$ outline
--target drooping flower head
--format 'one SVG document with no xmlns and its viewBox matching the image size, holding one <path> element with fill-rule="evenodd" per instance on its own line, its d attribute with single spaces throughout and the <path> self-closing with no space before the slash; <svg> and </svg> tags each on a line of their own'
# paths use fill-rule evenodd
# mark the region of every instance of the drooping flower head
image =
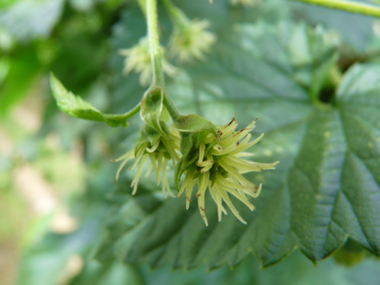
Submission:
<svg viewBox="0 0 380 285">
<path fill-rule="evenodd" d="M 158 186 L 161 183 L 163 195 L 167 198 L 167 192 L 174 197 L 169 184 L 166 173 L 169 161 L 172 160 L 174 165 L 179 159 L 178 153 L 180 149 L 180 137 L 178 132 L 174 129 L 166 129 L 167 138 L 163 137 L 146 123 L 142 129 L 140 138 L 135 143 L 134 148 L 129 151 L 114 161 L 122 161 L 116 175 L 117 180 L 121 171 L 128 161 L 134 160 L 133 164 L 129 170 L 134 170 L 137 166 L 137 170 L 131 185 L 133 188 L 133 195 L 137 192 L 139 181 L 145 165 L 148 159 L 150 161 L 148 169 L 145 176 L 147 177 L 153 168 L 156 176 Z M 160 123 L 164 126 L 163 122 Z"/>
<path fill-rule="evenodd" d="M 206 190 L 209 189 L 211 196 L 217 205 L 218 218 L 221 222 L 222 213 L 227 214 L 223 202 L 230 208 L 233 213 L 243 224 L 247 222 L 242 218 L 230 199 L 229 195 L 233 195 L 247 206 L 249 209 L 254 210 L 254 207 L 249 200 L 247 196 L 255 198 L 260 194 L 262 185 L 255 185 L 243 176 L 244 173 L 273 169 L 278 162 L 270 163 L 261 163 L 247 160 L 244 158 L 252 156 L 253 153 L 243 152 L 258 142 L 263 136 L 263 134 L 251 141 L 251 131 L 255 126 L 256 119 L 245 128 L 235 132 L 235 130 L 238 124 L 234 117 L 230 123 L 223 127 L 218 128 L 217 134 L 210 133 L 192 149 L 185 163 L 181 163 L 185 178 L 179 191 L 178 196 L 185 192 L 186 200 L 186 207 L 188 210 L 194 185 L 198 182 L 198 190 L 196 194 L 200 213 L 206 225 L 209 225 L 206 217 L 205 200 Z"/>
<path fill-rule="evenodd" d="M 140 73 L 140 77 L 139 81 L 141 86 L 147 86 L 151 83 L 152 77 L 152 67 L 150 51 L 150 45 L 147 36 L 140 39 L 138 44 L 129 49 L 123 49 L 119 50 L 119 54 L 125 57 L 123 73 L 126 77 L 131 71 L 135 71 L 135 73 Z M 162 60 L 163 71 L 169 76 L 173 76 L 176 72 L 176 68 L 167 61 L 163 55 Z"/>
<path fill-rule="evenodd" d="M 177 58 L 178 61 L 182 63 L 187 63 L 193 61 L 194 59 L 203 60 L 206 54 L 210 51 L 212 46 L 216 40 L 216 36 L 211 32 L 207 31 L 210 26 L 210 22 L 206 20 L 194 20 L 182 19 L 182 22 L 177 22 L 174 26 L 173 32 L 170 38 L 169 43 L 169 52 L 170 56 Z"/>
</svg>

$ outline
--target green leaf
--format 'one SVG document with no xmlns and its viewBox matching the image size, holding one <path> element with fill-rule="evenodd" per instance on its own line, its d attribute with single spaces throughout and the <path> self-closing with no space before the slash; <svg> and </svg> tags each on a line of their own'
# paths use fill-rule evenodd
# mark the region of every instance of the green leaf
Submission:
<svg viewBox="0 0 380 285">
<path fill-rule="evenodd" d="M 79 97 L 68 91 L 66 89 L 58 79 L 51 73 L 51 88 L 54 96 L 57 102 L 58 107 L 64 112 L 69 115 L 78 118 L 89 120 L 104 122 L 108 124 L 109 126 L 114 127 L 121 125 L 125 128 L 127 125 L 127 120 L 130 116 L 129 117 L 129 113 L 121 115 L 103 114 L 89 103 L 85 101 Z"/>
<path fill-rule="evenodd" d="M 168 86 L 168 90 L 182 113 L 196 113 L 215 124 L 227 124 L 234 112 L 242 128 L 255 118 L 260 118 L 253 133 L 254 138 L 264 131 L 266 137 L 251 150 L 255 155 L 255 161 L 262 162 L 282 161 L 274 170 L 246 176 L 255 183 L 264 183 L 260 197 L 252 201 L 257 208 L 253 213 L 233 199 L 241 215 L 249 224 L 243 225 L 231 215 L 223 216 L 222 222 L 218 223 L 214 202 L 205 199 L 209 226 L 205 227 L 199 214 L 194 197 L 189 210 L 185 211 L 185 198 L 171 199 L 162 202 L 160 206 L 144 213 L 139 221 L 124 229 L 115 226 L 126 221 L 113 215 L 109 231 L 100 248 L 127 262 L 147 262 L 152 268 L 167 264 L 173 268 L 191 269 L 203 264 L 209 269 L 217 268 L 227 263 L 231 266 L 236 266 L 250 253 L 258 260 L 261 266 L 267 266 L 281 261 L 298 247 L 311 261 L 316 262 L 330 255 L 350 237 L 375 255 L 380 256 L 380 99 L 380 64 L 355 65 L 346 73 L 336 94 L 334 104 L 313 104 L 309 96 L 311 85 L 301 87 L 294 79 L 295 70 L 288 47 L 280 35 L 272 32 L 275 27 L 260 23 L 256 25 L 238 25 L 218 35 L 219 41 L 206 63 L 195 63 L 177 76 Z M 113 234 L 116 228 L 120 229 L 117 236 Z"/>
<path fill-rule="evenodd" d="M 93 284 L 106 284 L 123 285 L 127 282 L 134 285 L 144 285 L 144 283 L 140 273 L 134 266 L 128 265 L 123 264 L 118 262 L 114 262 L 106 264 L 100 264 L 97 262 L 90 259 L 87 260 L 83 271 L 70 282 L 69 285 L 85 285 L 90 283 Z"/>
<path fill-rule="evenodd" d="M 253 258 L 248 256 L 244 263 L 238 267 L 232 270 L 226 266 L 219 270 L 211 272 L 207 272 L 202 268 L 188 272 L 176 271 L 171 271 L 166 267 L 152 272 L 148 268 L 143 267 L 144 276 L 147 278 L 147 284 L 157 284 L 157 280 L 165 280 L 165 284 L 170 285 L 186 285 L 209 284 L 228 285 L 232 284 L 249 285 L 294 284 L 300 284 L 317 285 L 321 284 L 336 285 L 344 284 L 349 285 L 361 284 L 366 285 L 376 284 L 380 276 L 379 270 L 380 266 L 379 262 L 374 259 L 366 261 L 352 268 L 346 268 L 338 264 L 331 259 L 320 264 L 316 267 L 310 262 L 306 262 L 301 254 L 297 252 L 280 264 L 270 267 L 265 270 L 260 270 L 258 265 Z"/>
</svg>

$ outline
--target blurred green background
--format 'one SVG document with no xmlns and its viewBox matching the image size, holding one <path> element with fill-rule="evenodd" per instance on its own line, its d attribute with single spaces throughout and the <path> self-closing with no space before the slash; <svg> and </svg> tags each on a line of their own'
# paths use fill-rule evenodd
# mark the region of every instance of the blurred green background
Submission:
<svg viewBox="0 0 380 285">
<path fill-rule="evenodd" d="M 233 271 L 227 266 L 211 272 L 201 268 L 188 272 L 172 271 L 167 267 L 152 271 L 146 265 L 124 265 L 116 261 L 100 264 L 92 259 L 107 214 L 112 206 L 112 200 L 108 194 L 114 187 L 114 175 L 118 166 L 109 161 L 122 152 L 130 142 L 123 129 L 112 129 L 94 122 L 73 119 L 59 112 L 51 96 L 49 86 L 49 73 L 53 72 L 64 83 L 67 88 L 84 97 L 100 109 L 120 112 L 134 106 L 144 91 L 138 84 L 137 75 L 133 74 L 129 77 L 127 93 L 120 71 L 123 61 L 116 51 L 123 46 L 118 37 L 121 33 L 123 22 L 137 6 L 136 1 L 114 0 L 1 0 L 0 5 L 0 284 L 39 284 L 282 284 L 380 284 L 380 262 L 368 254 L 351 240 L 331 258 L 320 263 L 316 267 L 298 251 L 282 262 L 260 272 L 258 263 L 250 256 Z M 242 21 L 268 20 L 273 22 L 286 17 L 306 20 L 310 23 L 320 22 L 340 33 L 348 44 L 349 49 L 358 54 L 370 47 L 379 45 L 373 30 L 374 20 L 366 17 L 343 14 L 332 17 L 331 11 L 280 1 L 258 1 L 257 7 L 248 10 Z M 142 15 L 133 30 L 125 32 L 128 40 L 137 42 L 139 35 L 145 31 Z M 190 16 L 197 16 L 199 2 L 208 5 L 207 0 L 186 3 Z M 213 20 L 223 22 L 224 16 L 216 10 Z M 132 121 L 130 128 L 135 130 L 138 124 Z"/>
</svg>

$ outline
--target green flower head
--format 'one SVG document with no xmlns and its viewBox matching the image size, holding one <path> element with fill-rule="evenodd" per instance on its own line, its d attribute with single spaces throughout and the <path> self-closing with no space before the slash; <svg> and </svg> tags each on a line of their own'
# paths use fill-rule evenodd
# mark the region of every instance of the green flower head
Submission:
<svg viewBox="0 0 380 285">
<path fill-rule="evenodd" d="M 133 195 L 137 192 L 138 184 L 146 162 L 149 158 L 150 162 L 149 167 L 145 175 L 147 177 L 153 169 L 156 175 L 157 182 L 158 186 L 161 183 L 163 195 L 167 198 L 167 192 L 174 197 L 169 184 L 166 173 L 169 161 L 172 160 L 174 165 L 177 160 L 179 160 L 180 138 L 178 130 L 165 128 L 167 138 L 165 138 L 147 124 L 145 124 L 142 129 L 140 138 L 135 143 L 134 148 L 129 151 L 114 161 L 122 161 L 115 178 L 118 180 L 121 171 L 128 161 L 134 160 L 134 162 L 130 169 L 131 171 L 137 167 L 137 171 L 131 184 L 133 188 Z M 162 126 L 167 126 L 163 123 L 162 121 Z"/>
<path fill-rule="evenodd" d="M 212 46 L 216 40 L 216 36 L 212 33 L 206 30 L 210 27 L 210 22 L 206 20 L 186 20 L 182 21 L 184 22 L 178 23 L 174 26 L 174 30 L 169 42 L 169 52 L 172 57 L 176 57 L 179 62 L 183 63 L 187 63 L 192 61 L 195 59 L 201 60 L 204 59 L 206 53 L 210 51 Z"/>
<path fill-rule="evenodd" d="M 255 126 L 256 119 L 245 128 L 235 132 L 238 123 L 234 117 L 230 123 L 223 127 L 218 128 L 217 134 L 210 133 L 190 151 L 187 159 L 188 163 L 182 163 L 183 169 L 181 173 L 185 173 L 185 178 L 179 191 L 178 196 L 182 195 L 185 191 L 186 199 L 186 208 L 188 209 L 191 201 L 191 197 L 194 186 L 198 181 L 198 190 L 196 194 L 200 213 L 206 225 L 209 225 L 206 217 L 205 200 L 206 190 L 209 189 L 211 196 L 217 205 L 218 218 L 221 222 L 222 213 L 227 214 L 223 202 L 228 206 L 233 213 L 241 222 L 246 224 L 246 221 L 242 218 L 230 199 L 229 194 L 234 196 L 246 205 L 249 209 L 254 210 L 254 207 L 249 200 L 247 196 L 255 198 L 260 194 L 262 184 L 256 186 L 242 175 L 245 173 L 273 169 L 278 162 L 270 163 L 262 163 L 246 160 L 245 158 L 254 155 L 244 151 L 258 142 L 263 136 L 263 134 L 251 141 L 251 131 Z"/>
</svg>

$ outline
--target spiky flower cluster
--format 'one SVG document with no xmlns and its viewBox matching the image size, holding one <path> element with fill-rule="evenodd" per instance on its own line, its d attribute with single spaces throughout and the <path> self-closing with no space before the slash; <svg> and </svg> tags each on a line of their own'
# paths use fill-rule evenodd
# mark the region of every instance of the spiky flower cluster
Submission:
<svg viewBox="0 0 380 285">
<path fill-rule="evenodd" d="M 177 58 L 178 61 L 182 63 L 187 63 L 192 61 L 195 59 L 201 60 L 204 59 L 206 53 L 208 53 L 216 40 L 216 36 L 212 33 L 206 30 L 210 27 L 210 22 L 206 20 L 194 20 L 190 21 L 189 20 L 176 24 L 174 27 L 173 33 L 170 38 L 169 45 L 169 52 L 170 56 Z"/>
<path fill-rule="evenodd" d="M 151 83 L 152 75 L 152 67 L 150 51 L 150 45 L 147 36 L 140 39 L 138 44 L 129 49 L 120 49 L 118 54 L 125 57 L 123 73 L 126 77 L 132 70 L 136 73 L 140 73 L 139 81 L 141 86 L 147 86 Z M 162 56 L 163 60 L 162 64 L 163 66 L 163 71 L 169 76 L 174 76 L 176 72 L 176 68 L 172 65 Z"/>
<path fill-rule="evenodd" d="M 169 138 L 165 138 L 156 132 L 146 124 L 140 137 L 136 142 L 133 149 L 132 149 L 120 157 L 114 160 L 115 162 L 122 161 L 116 175 L 117 181 L 121 171 L 130 159 L 135 161 L 130 169 L 131 171 L 137 167 L 137 170 L 131 184 L 133 188 L 132 195 L 136 194 L 140 178 L 147 160 L 149 159 L 150 161 L 149 167 L 145 175 L 147 178 L 153 169 L 156 175 L 157 182 L 158 186 L 161 183 L 163 195 L 167 198 L 167 191 L 171 196 L 175 197 L 170 188 L 170 185 L 168 181 L 166 172 L 168 167 L 168 163 L 171 159 L 174 165 L 179 158 L 180 142 L 179 132 L 172 128 L 167 134 Z"/>
<path fill-rule="evenodd" d="M 188 210 L 194 185 L 198 182 L 198 190 L 196 194 L 200 213 L 206 225 L 208 224 L 205 212 L 205 200 L 206 190 L 209 189 L 211 196 L 217 205 L 218 218 L 221 222 L 222 213 L 228 214 L 222 203 L 225 202 L 232 212 L 242 223 L 246 224 L 246 222 L 241 216 L 230 200 L 229 194 L 234 196 L 246 205 L 249 209 L 254 210 L 254 207 L 248 199 L 246 195 L 256 198 L 260 193 L 262 184 L 256 185 L 245 178 L 242 174 L 255 171 L 261 171 L 267 169 L 273 169 L 278 162 L 270 163 L 261 163 L 245 160 L 244 157 L 252 156 L 252 154 L 244 151 L 258 142 L 263 136 L 263 134 L 251 141 L 251 136 L 250 132 L 255 126 L 256 120 L 245 128 L 236 132 L 237 122 L 234 117 L 231 122 L 218 130 L 216 137 L 212 132 L 200 143 L 195 153 L 192 164 L 184 172 L 185 178 L 178 194 L 178 198 L 184 191 L 186 194 L 186 207 Z"/>
<path fill-rule="evenodd" d="M 167 138 L 164 137 L 147 124 L 143 128 L 141 135 L 135 144 L 134 148 L 116 160 L 122 162 L 117 173 L 117 178 L 127 161 L 134 160 L 131 170 L 137 167 L 137 171 L 132 182 L 133 194 L 137 191 L 139 180 L 147 160 L 150 159 L 150 166 L 146 176 L 154 169 L 158 184 L 162 184 L 162 192 L 167 198 L 167 192 L 174 197 L 169 184 L 166 173 L 169 161 L 172 160 L 175 167 L 175 177 L 179 198 L 184 192 L 186 197 L 186 209 L 188 209 L 192 198 L 192 193 L 195 185 L 199 186 L 196 195 L 201 216 L 207 227 L 208 221 L 206 217 L 205 198 L 208 189 L 211 196 L 217 205 L 218 218 L 221 222 L 222 213 L 227 214 L 224 202 L 232 212 L 243 224 L 247 222 L 242 218 L 230 199 L 229 195 L 233 195 L 242 202 L 251 210 L 255 209 L 254 205 L 249 201 L 248 196 L 255 198 L 260 194 L 262 184 L 255 185 L 242 175 L 246 173 L 262 171 L 268 169 L 273 169 L 278 162 L 270 163 L 260 163 L 244 159 L 254 154 L 244 151 L 257 143 L 262 138 L 263 134 L 252 140 L 250 132 L 254 129 L 256 120 L 243 129 L 236 131 L 238 123 L 234 117 L 231 122 L 224 126 L 217 128 L 210 122 L 200 117 L 196 117 L 199 124 L 204 123 L 212 128 L 202 128 L 199 132 L 189 133 L 192 137 L 189 150 L 182 157 L 180 151 L 187 147 L 182 145 L 185 140 L 175 128 L 170 129 L 163 124 Z M 178 185 L 182 175 L 186 176 L 180 188 Z M 183 116 L 186 122 L 193 121 Z"/>
</svg>

